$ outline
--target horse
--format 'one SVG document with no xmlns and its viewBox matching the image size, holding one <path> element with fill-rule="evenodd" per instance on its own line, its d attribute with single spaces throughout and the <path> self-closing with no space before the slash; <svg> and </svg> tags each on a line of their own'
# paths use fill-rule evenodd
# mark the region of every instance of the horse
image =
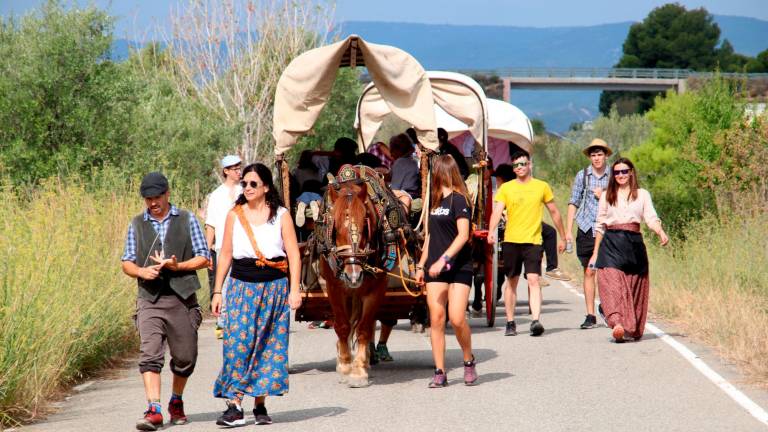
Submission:
<svg viewBox="0 0 768 432">
<path fill-rule="evenodd" d="M 329 185 L 324 200 L 325 223 L 318 226 L 326 231 L 324 237 L 331 242 L 320 258 L 320 274 L 326 282 L 326 290 L 334 318 L 334 329 L 338 337 L 336 370 L 349 387 L 365 387 L 369 385 L 368 372 L 370 357 L 369 342 L 373 340 L 376 314 L 385 297 L 387 286 L 387 273 L 373 271 L 372 268 L 380 267 L 382 257 L 381 218 L 368 194 L 366 183 L 360 180 L 350 180 Z M 352 352 L 353 341 L 356 346 L 356 352 L 353 359 Z"/>
</svg>

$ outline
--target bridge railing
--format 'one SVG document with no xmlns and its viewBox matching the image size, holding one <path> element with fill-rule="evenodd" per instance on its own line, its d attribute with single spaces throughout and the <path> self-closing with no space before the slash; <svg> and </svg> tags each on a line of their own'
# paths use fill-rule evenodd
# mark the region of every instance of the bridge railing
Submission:
<svg viewBox="0 0 768 432">
<path fill-rule="evenodd" d="M 496 75 L 501 77 L 524 78 L 617 78 L 630 79 L 634 78 L 641 79 L 686 79 L 692 77 L 699 77 L 704 78 L 714 76 L 716 72 L 698 72 L 687 69 L 641 68 L 585 68 L 581 67 L 567 68 L 522 67 L 487 70 L 477 70 L 461 71 L 462 73 L 469 74 L 475 73 Z M 719 75 L 725 77 L 743 77 L 750 78 L 763 77 L 768 78 L 768 73 L 728 73 L 720 72 Z"/>
</svg>

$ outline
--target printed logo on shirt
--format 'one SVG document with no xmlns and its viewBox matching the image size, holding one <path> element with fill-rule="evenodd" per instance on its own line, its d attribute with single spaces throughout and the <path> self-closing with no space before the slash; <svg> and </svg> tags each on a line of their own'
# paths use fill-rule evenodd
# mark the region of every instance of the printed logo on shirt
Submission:
<svg viewBox="0 0 768 432">
<path fill-rule="evenodd" d="M 441 207 L 440 207 L 433 209 L 430 214 L 434 216 L 445 216 L 449 215 L 450 209 Z"/>
</svg>

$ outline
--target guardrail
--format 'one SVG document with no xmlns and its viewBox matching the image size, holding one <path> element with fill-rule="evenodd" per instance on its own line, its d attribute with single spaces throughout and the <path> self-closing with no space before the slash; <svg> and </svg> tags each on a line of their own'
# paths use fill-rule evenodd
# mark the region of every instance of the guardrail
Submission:
<svg viewBox="0 0 768 432">
<path fill-rule="evenodd" d="M 478 73 L 488 75 L 496 75 L 501 77 L 522 78 L 604 78 L 671 79 L 706 78 L 718 75 L 725 77 L 750 78 L 768 78 L 768 73 L 701 72 L 685 69 L 641 68 L 558 68 L 516 67 L 514 68 L 504 68 L 489 70 L 475 70 L 459 71 L 465 74 Z"/>
</svg>

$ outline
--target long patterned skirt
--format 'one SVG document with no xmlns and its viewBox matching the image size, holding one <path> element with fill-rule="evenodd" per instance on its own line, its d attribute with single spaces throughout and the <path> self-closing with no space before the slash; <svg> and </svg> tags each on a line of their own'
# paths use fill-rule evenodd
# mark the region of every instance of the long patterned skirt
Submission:
<svg viewBox="0 0 768 432">
<path fill-rule="evenodd" d="M 625 331 L 625 334 L 639 340 L 644 332 L 647 315 L 649 292 L 649 277 L 648 272 L 642 275 L 628 274 L 616 268 L 602 268 L 597 270 L 597 277 L 600 299 L 604 314 L 609 327 L 613 328 L 617 324 L 621 324 Z"/>
<path fill-rule="evenodd" d="M 223 365 L 214 386 L 214 397 L 232 399 L 236 396 L 248 395 L 253 396 L 281 395 L 288 392 L 288 341 L 290 314 L 287 277 L 268 282 L 249 283 L 230 277 L 227 282 L 227 314 L 225 322 L 223 342 Z"/>
</svg>

